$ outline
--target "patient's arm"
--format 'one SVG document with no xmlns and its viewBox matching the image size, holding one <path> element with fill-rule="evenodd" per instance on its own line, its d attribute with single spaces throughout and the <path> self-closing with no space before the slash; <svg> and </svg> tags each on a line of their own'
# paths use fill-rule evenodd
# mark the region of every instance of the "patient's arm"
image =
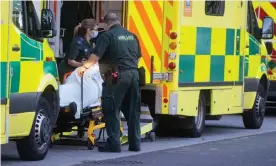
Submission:
<svg viewBox="0 0 276 166">
<path fill-rule="evenodd" d="M 92 66 L 97 63 L 100 58 L 94 54 L 92 53 L 87 62 L 84 63 L 84 65 L 87 69 L 88 68 Z"/>
</svg>

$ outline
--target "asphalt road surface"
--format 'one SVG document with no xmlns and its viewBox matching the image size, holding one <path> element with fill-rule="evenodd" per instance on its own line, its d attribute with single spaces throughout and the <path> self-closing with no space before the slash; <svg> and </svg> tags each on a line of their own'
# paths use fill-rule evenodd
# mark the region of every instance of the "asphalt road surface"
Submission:
<svg viewBox="0 0 276 166">
<path fill-rule="evenodd" d="M 147 153 L 115 159 L 98 161 L 86 162 L 73 166 L 113 166 L 117 165 L 132 166 L 166 166 L 170 165 L 177 166 L 234 166 L 276 166 L 276 132 L 271 132 L 273 133 L 269 133 L 252 136 L 214 142 L 201 144 L 185 147 L 177 148 L 154 152 Z"/>
<path fill-rule="evenodd" d="M 229 149 L 229 154 L 235 162 L 238 160 L 235 156 L 240 155 L 244 152 L 249 154 L 243 156 L 250 159 L 250 149 L 254 152 L 254 148 L 262 152 L 251 154 L 257 159 L 248 160 L 248 163 L 252 161 L 251 166 L 255 163 L 260 165 L 258 157 L 262 160 L 272 160 L 272 155 L 276 156 L 276 152 L 275 139 L 276 134 L 269 136 L 268 134 L 260 137 L 264 139 L 256 140 L 259 134 L 274 132 L 276 132 L 276 115 L 266 117 L 262 128 L 258 130 L 248 130 L 243 127 L 242 119 L 241 116 L 225 116 L 219 121 L 207 121 L 205 132 L 201 138 L 173 137 L 157 138 L 156 142 L 144 142 L 142 145 L 142 151 L 137 153 L 127 151 L 128 145 L 123 146 L 123 152 L 114 154 L 106 153 L 100 153 L 96 150 L 90 151 L 84 146 L 54 146 L 49 152 L 46 158 L 42 161 L 32 162 L 20 161 L 18 154 L 17 155 L 15 144 L 11 143 L 7 145 L 1 146 L 1 164 L 9 166 L 65 166 L 88 163 L 84 165 L 92 165 L 91 161 L 112 159 L 116 159 L 122 157 L 126 157 L 132 160 L 130 156 L 143 154 L 152 157 L 150 155 L 157 156 L 155 160 L 159 160 L 157 155 L 155 155 L 161 153 L 149 153 L 151 152 L 162 151 L 162 154 L 168 153 L 168 150 L 164 152 L 164 150 L 174 148 L 185 147 L 189 150 L 181 148 L 181 155 L 176 155 L 180 159 L 170 158 L 166 160 L 179 160 L 186 156 L 191 151 L 191 154 L 186 162 L 192 162 L 191 157 L 198 153 L 202 158 L 205 166 L 208 162 L 213 163 L 213 166 L 220 162 L 220 165 L 228 164 L 230 159 L 226 160 L 228 163 L 220 159 L 227 154 L 227 149 Z M 209 154 L 207 148 L 210 152 L 210 144 L 202 144 L 205 143 L 209 143 L 217 141 L 232 139 L 249 136 L 255 136 L 256 134 L 257 137 L 252 137 L 253 140 L 248 145 L 249 150 L 239 151 L 245 148 L 238 148 L 246 144 L 246 140 L 244 143 L 240 143 L 234 140 L 233 145 L 225 145 L 228 143 L 217 143 L 218 148 L 226 150 L 221 152 L 214 150 L 214 156 L 211 155 L 209 160 L 204 160 L 204 154 L 206 159 L 208 159 Z M 151 165 L 150 161 L 143 160 L 142 163 L 149 164 Z M 265 150 L 262 146 L 258 146 L 258 143 L 267 147 Z M 119 163 L 116 165 L 126 165 L 129 163 Z M 271 140 L 267 140 L 271 137 L 274 137 L 274 142 Z M 262 166 L 270 166 L 268 162 Z M 197 147 L 192 152 L 191 147 Z M 139 164 L 135 162 L 128 165 Z M 236 163 L 232 165 L 244 165 Z M 241 162 L 246 162 L 246 160 L 241 160 Z M 233 151 L 236 147 L 237 151 Z M 160 157 L 164 159 L 164 155 Z M 133 162 L 137 159 L 133 158 Z M 199 149 L 202 145 L 202 150 Z M 202 164 L 198 163 L 198 165 L 204 165 Z M 181 163 L 175 163 L 176 165 Z M 266 156 L 269 158 L 264 158 Z M 215 156 L 217 160 L 215 161 Z M 197 145 L 199 146 L 192 146 Z"/>
</svg>

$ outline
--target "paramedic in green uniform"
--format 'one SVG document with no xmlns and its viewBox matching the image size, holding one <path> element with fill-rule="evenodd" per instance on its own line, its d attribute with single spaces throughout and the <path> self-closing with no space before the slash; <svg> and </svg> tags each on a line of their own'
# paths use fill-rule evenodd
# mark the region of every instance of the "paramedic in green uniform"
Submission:
<svg viewBox="0 0 276 166">
<path fill-rule="evenodd" d="M 115 66 L 118 70 L 118 74 L 119 76 L 116 83 L 108 83 L 103 86 L 102 99 L 102 108 L 104 115 L 108 137 L 106 144 L 97 148 L 101 152 L 121 152 L 120 133 L 120 110 L 122 111 L 127 121 L 128 127 L 129 151 L 140 151 L 140 90 L 139 83 L 138 64 L 141 53 L 139 42 L 136 36 L 121 26 L 116 15 L 113 13 L 109 13 L 104 18 L 104 22 L 108 25 L 108 30 L 99 36 L 96 46 L 88 61 L 83 66 L 79 68 L 79 75 L 83 74 L 84 71 L 95 63 L 101 58 L 105 61 Z"/>
</svg>

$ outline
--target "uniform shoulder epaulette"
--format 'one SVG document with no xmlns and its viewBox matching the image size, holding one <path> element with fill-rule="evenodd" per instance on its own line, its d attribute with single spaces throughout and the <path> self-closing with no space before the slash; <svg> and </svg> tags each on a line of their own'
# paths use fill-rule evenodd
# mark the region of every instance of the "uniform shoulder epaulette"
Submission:
<svg viewBox="0 0 276 166">
<path fill-rule="evenodd" d="M 78 38 L 76 39 L 78 44 L 80 45 L 83 44 L 84 40 L 84 39 L 80 37 L 81 38 Z"/>
</svg>

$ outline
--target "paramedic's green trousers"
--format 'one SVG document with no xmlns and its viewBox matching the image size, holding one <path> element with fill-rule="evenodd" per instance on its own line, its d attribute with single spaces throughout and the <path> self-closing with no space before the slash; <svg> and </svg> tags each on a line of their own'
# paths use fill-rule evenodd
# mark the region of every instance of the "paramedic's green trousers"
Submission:
<svg viewBox="0 0 276 166">
<path fill-rule="evenodd" d="M 120 78 L 117 79 L 117 84 L 112 84 L 109 80 L 103 88 L 102 99 L 103 99 L 102 104 L 102 108 L 106 125 L 106 129 L 108 137 L 107 144 L 110 148 L 114 148 L 115 149 L 120 148 L 121 144 L 120 139 L 120 109 L 127 121 L 128 127 L 128 134 L 129 148 L 140 148 L 140 112 L 141 114 L 140 98 L 139 75 L 137 70 L 133 70 L 120 71 Z"/>
</svg>

